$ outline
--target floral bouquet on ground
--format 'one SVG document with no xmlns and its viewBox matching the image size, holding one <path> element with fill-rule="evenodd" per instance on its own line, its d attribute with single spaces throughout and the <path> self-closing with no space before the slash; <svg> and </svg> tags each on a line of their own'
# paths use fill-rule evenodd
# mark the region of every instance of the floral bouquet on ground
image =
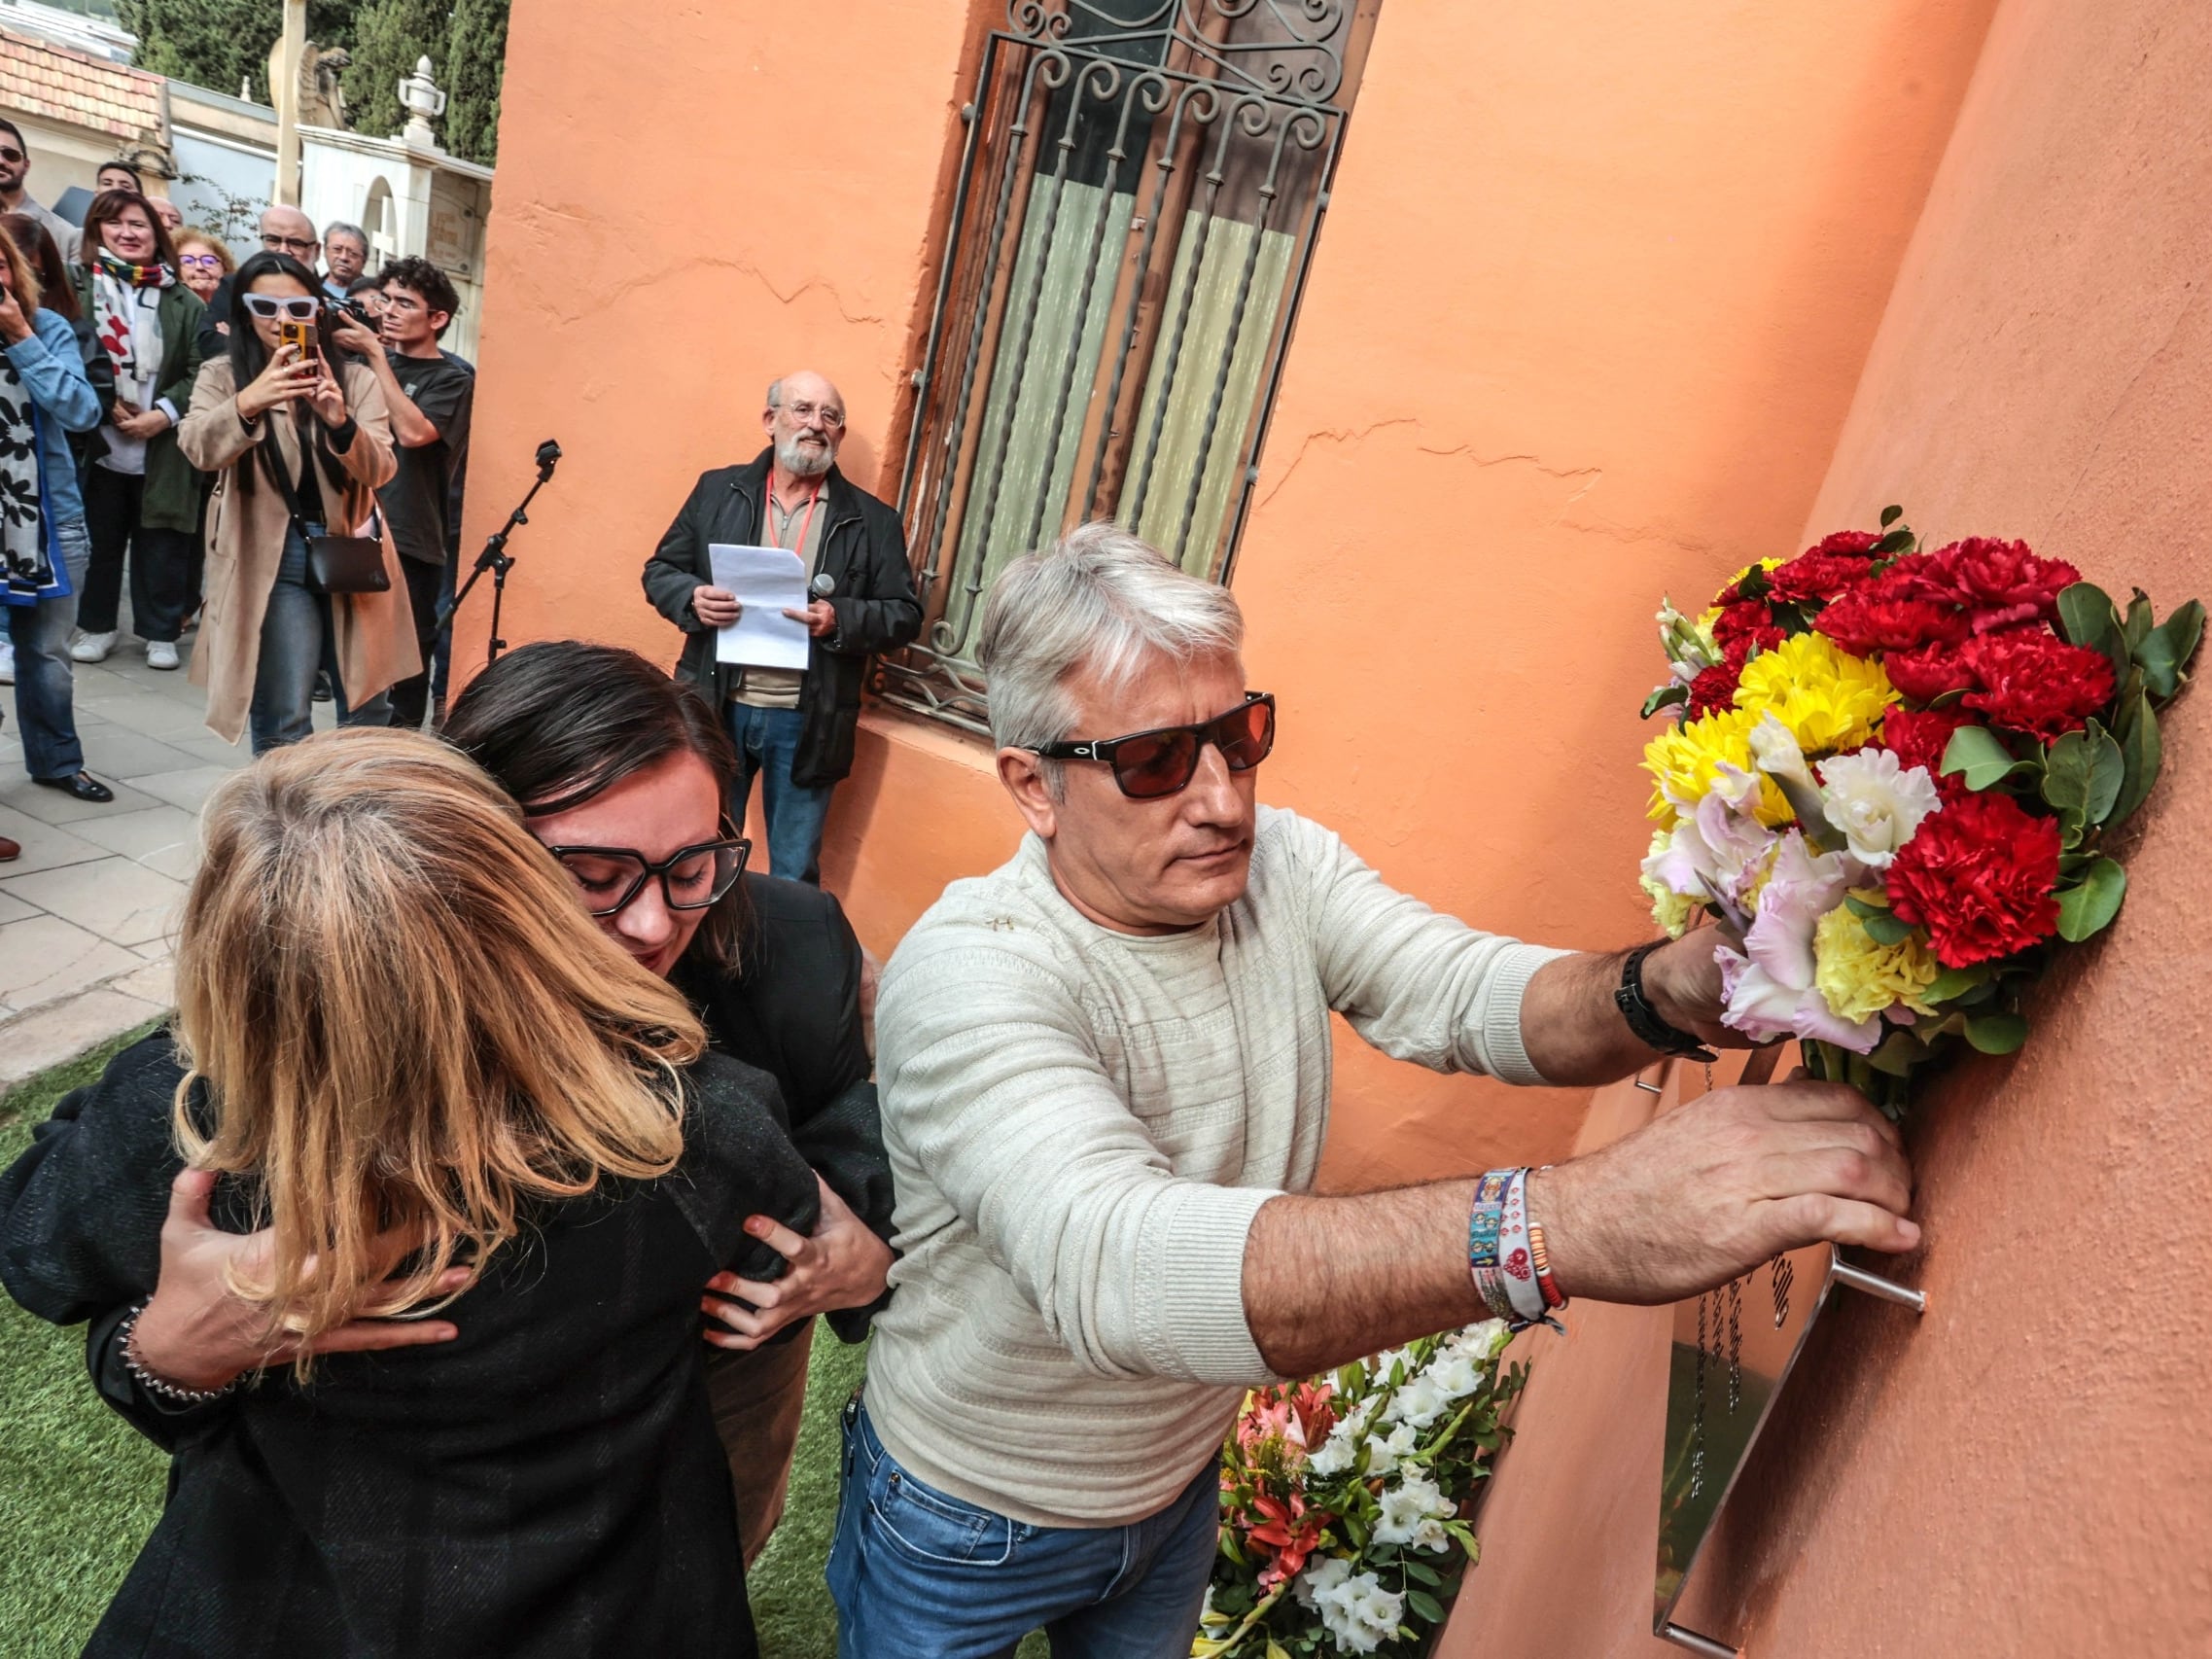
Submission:
<svg viewBox="0 0 2212 1659">
<path fill-rule="evenodd" d="M 2193 599 L 2159 621 L 2140 589 L 2124 612 L 2066 561 L 2037 556 L 2024 544 L 1974 538 L 1924 553 L 1893 506 L 1877 532 L 1839 532 L 1796 558 L 1746 567 L 1696 619 L 1666 604 L 1657 618 L 1672 675 L 1644 704 L 1645 718 L 1670 708 L 1674 720 L 1644 751 L 1657 828 L 1642 873 L 1659 924 L 1677 937 L 1703 912 L 1718 920 L 1727 1024 L 1756 1041 L 1798 1038 L 1815 1075 L 1850 1081 L 1894 1116 L 1904 1108 L 1913 1071 L 1961 1041 L 1988 1054 L 2017 1050 L 2028 1032 L 2017 1004 L 2060 942 L 2086 941 L 2114 919 L 2126 890 L 2126 874 L 2108 850 L 2113 831 L 2148 798 L 2161 764 L 2158 710 L 2178 692 L 2203 628 L 2204 607 Z"/>
<path fill-rule="evenodd" d="M 1428 1653 L 1465 1569 L 1480 1553 L 1468 1517 L 1488 1461 L 1508 1435 L 1499 1412 L 1526 1383 L 1526 1366 L 1500 1367 L 1509 1332 L 1493 1320 L 1382 1354 L 1308 1382 L 1250 1393 L 1223 1450 L 1220 1544 L 1193 1659 L 1285 1659 L 1291 1655 L 1370 1654 L 1413 1656 Z"/>
</svg>

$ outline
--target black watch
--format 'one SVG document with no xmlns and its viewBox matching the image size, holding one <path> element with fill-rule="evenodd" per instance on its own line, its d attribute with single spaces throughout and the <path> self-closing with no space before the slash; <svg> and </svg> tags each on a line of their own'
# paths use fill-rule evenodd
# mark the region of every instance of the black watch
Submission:
<svg viewBox="0 0 2212 1659">
<path fill-rule="evenodd" d="M 1649 1047 L 1668 1055 L 1688 1058 L 1710 1064 L 1719 1058 L 1698 1038 L 1671 1025 L 1657 1012 L 1644 992 L 1641 975 L 1643 961 L 1666 941 L 1653 941 L 1635 948 L 1626 957 L 1621 981 L 1613 996 L 1634 1038 Z"/>
</svg>

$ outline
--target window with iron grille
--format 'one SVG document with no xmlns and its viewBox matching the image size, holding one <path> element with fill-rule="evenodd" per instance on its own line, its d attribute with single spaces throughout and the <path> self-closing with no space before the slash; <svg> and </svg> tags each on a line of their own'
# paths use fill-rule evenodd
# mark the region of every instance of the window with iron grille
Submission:
<svg viewBox="0 0 2212 1659">
<path fill-rule="evenodd" d="M 962 110 L 966 131 L 899 492 L 927 619 L 921 640 L 882 664 L 885 696 L 974 730 L 984 730 L 984 688 L 972 659 L 984 592 L 1007 561 L 1091 517 L 1124 522 L 1192 572 L 1226 582 L 1349 109 L 1353 63 L 1379 0 L 1012 0 L 1005 26 L 988 35 L 973 99 Z"/>
</svg>

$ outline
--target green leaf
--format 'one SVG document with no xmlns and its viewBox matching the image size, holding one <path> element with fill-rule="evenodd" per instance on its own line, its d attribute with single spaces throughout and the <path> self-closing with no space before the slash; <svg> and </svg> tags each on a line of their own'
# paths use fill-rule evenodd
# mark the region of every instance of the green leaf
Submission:
<svg viewBox="0 0 2212 1659">
<path fill-rule="evenodd" d="M 2040 793 L 2044 800 L 2058 814 L 2062 829 L 2073 832 L 2076 839 L 2088 828 L 2102 824 L 2115 805 L 2125 777 L 2125 762 L 2119 745 L 2097 722 L 2091 719 L 2082 730 L 2064 734 L 2050 747 Z"/>
<path fill-rule="evenodd" d="M 1885 1039 L 1867 1058 L 1871 1067 L 1888 1076 L 1909 1077 L 1912 1069 L 1929 1058 L 1929 1049 L 1910 1029 L 1894 1027 Z"/>
<path fill-rule="evenodd" d="M 1971 1045 L 1984 1054 L 2003 1055 L 2017 1051 L 2024 1042 L 2028 1034 L 2028 1026 L 2024 1017 L 2016 1013 L 1999 1012 L 1969 1017 L 1965 1022 L 1964 1035 Z"/>
<path fill-rule="evenodd" d="M 1990 971 L 1981 964 L 1964 969 L 1943 968 L 1932 984 L 1921 994 L 1924 1003 L 1939 1004 L 1953 1001 L 1986 983 Z"/>
<path fill-rule="evenodd" d="M 1640 717 L 1647 720 L 1663 708 L 1673 706 L 1686 706 L 1689 698 L 1688 688 L 1678 685 L 1670 684 L 1655 689 L 1645 700 L 1641 707 Z"/>
<path fill-rule="evenodd" d="M 1968 725 L 1955 729 L 1947 745 L 1941 767 L 1943 774 L 1962 776 L 1969 788 L 1978 792 L 1987 790 L 2015 775 L 2034 772 L 2037 762 L 2018 759 L 1995 734 L 1984 726 Z"/>
<path fill-rule="evenodd" d="M 1889 946 L 1901 943 L 1913 935 L 1913 926 L 1885 911 L 1878 911 L 1874 915 L 1861 917 L 1862 925 L 1870 937 L 1879 944 Z"/>
<path fill-rule="evenodd" d="M 1414 1612 L 1428 1623 L 1441 1624 L 1444 1620 L 1444 1610 L 1434 1598 L 1422 1589 L 1408 1588 L 1405 1593 L 1406 1606 Z"/>
<path fill-rule="evenodd" d="M 1882 510 L 1878 520 L 1880 528 L 1886 530 L 1903 516 L 1904 510 L 1901 505 L 1891 505 Z"/>
<path fill-rule="evenodd" d="M 1402 1564 L 1406 1576 L 1416 1582 L 1430 1586 L 1440 1585 L 1442 1581 L 1441 1575 L 1432 1569 L 1419 1562 L 1408 1560 Z"/>
<path fill-rule="evenodd" d="M 2163 624 L 2150 630 L 2134 650 L 2134 661 L 2141 665 L 2150 693 L 2163 700 L 2176 693 L 2183 672 L 2200 641 L 2204 622 L 2204 607 L 2194 599 L 2171 614 Z"/>
<path fill-rule="evenodd" d="M 2123 867 L 2110 858 L 2099 858 L 2090 865 L 2080 884 L 2059 893 L 2058 934 L 2071 942 L 2085 941 L 2108 925 L 2114 919 L 2125 894 L 2126 878 Z"/>
<path fill-rule="evenodd" d="M 1914 539 L 1910 529 L 1902 526 L 1890 530 L 1878 540 L 1871 550 L 1878 557 L 1904 552 L 1912 547 Z"/>
<path fill-rule="evenodd" d="M 2139 692 L 2130 703 L 2124 706 L 2120 723 L 2119 741 L 2124 763 L 2124 781 L 2105 823 L 2118 825 L 2142 807 L 2157 780 L 2162 763 L 2162 740 L 2159 724 L 2146 694 Z"/>
<path fill-rule="evenodd" d="M 1768 573 L 1754 563 L 1738 584 L 1738 600 L 1763 599 L 1771 592 L 1772 585 Z"/>
<path fill-rule="evenodd" d="M 2135 588 L 2123 624 L 2123 632 L 2125 649 L 2132 654 L 2153 627 L 2154 620 L 2152 604 L 2147 594 L 2141 588 Z"/>
<path fill-rule="evenodd" d="M 2118 613 L 2110 597 L 2100 588 L 2089 582 L 2076 582 L 2061 591 L 2056 601 L 2063 634 L 2073 644 L 2103 653 L 2113 664 L 2116 678 L 2125 676 L 2131 663 Z"/>
</svg>

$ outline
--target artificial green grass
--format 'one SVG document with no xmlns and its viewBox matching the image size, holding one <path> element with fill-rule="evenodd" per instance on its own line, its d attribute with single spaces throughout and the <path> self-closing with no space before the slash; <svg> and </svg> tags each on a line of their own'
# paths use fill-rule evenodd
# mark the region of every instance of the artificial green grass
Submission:
<svg viewBox="0 0 2212 1659">
<path fill-rule="evenodd" d="M 99 1402 L 84 1373 L 82 1326 L 57 1330 L 0 1297 L 0 1395 L 10 1420 L 0 1456 L 0 1657 L 41 1659 L 77 1652 L 120 1585 L 160 1510 L 167 1459 Z M 861 1377 L 865 1350 L 837 1342 L 825 1326 L 814 1344 L 803 1423 L 784 1518 L 748 1580 L 764 1659 L 834 1659 L 837 1628 L 823 1572 L 837 1511 L 840 1409 Z M 27 1082 L 0 1099 L 0 1168 L 14 1161 L 64 1093 L 96 1078 L 110 1058 L 140 1034 L 133 1034 Z"/>
</svg>

